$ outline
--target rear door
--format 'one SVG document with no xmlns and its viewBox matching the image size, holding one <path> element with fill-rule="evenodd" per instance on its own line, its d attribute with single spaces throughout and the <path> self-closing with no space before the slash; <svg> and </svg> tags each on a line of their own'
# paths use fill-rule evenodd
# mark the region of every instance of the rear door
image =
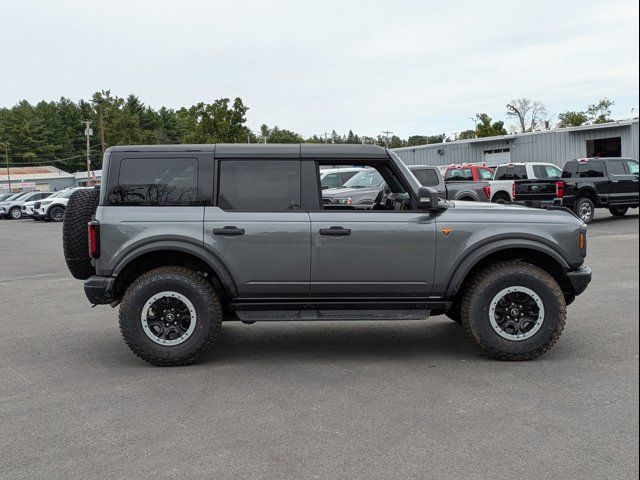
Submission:
<svg viewBox="0 0 640 480">
<path fill-rule="evenodd" d="M 638 161 L 630 159 L 625 160 L 630 176 L 631 174 L 631 179 L 630 198 L 632 203 L 636 205 L 640 202 L 639 173 L 640 169 Z"/>
<path fill-rule="evenodd" d="M 271 296 L 308 296 L 310 272 L 310 221 L 308 213 L 301 210 L 300 165 L 299 154 L 292 158 L 216 158 L 216 200 L 214 205 L 205 209 L 204 226 L 204 243 L 206 252 L 226 266 L 236 285 L 240 297 L 251 298 Z"/>
</svg>

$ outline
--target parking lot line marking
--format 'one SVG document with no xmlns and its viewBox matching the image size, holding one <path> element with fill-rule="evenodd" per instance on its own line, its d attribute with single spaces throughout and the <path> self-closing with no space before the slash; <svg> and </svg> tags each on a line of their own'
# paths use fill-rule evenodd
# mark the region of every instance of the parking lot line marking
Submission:
<svg viewBox="0 0 640 480">
<path fill-rule="evenodd" d="M 64 275 L 64 272 L 55 272 L 57 273 L 53 273 L 41 274 L 35 275 L 22 277 L 6 278 L 0 278 L 0 283 L 5 283 L 15 281 L 26 280 L 45 277 L 52 276 Z"/>
</svg>

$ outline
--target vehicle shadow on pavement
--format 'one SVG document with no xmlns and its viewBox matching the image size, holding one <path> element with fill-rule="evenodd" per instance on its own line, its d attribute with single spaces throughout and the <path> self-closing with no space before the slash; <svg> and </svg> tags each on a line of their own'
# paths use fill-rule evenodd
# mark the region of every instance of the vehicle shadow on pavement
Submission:
<svg viewBox="0 0 640 480">
<path fill-rule="evenodd" d="M 400 322 L 395 321 L 381 322 L 311 322 L 306 324 L 299 322 L 267 322 L 260 324 L 247 325 L 237 322 L 224 323 L 220 336 L 211 351 L 205 358 L 205 362 L 230 361 L 252 361 L 268 358 L 279 361 L 307 358 L 329 357 L 338 360 L 348 360 L 403 359 L 420 357 L 426 360 L 430 358 L 447 357 L 451 359 L 466 359 L 478 357 L 478 352 L 465 337 L 464 328 L 442 316 L 435 320 Z"/>
</svg>

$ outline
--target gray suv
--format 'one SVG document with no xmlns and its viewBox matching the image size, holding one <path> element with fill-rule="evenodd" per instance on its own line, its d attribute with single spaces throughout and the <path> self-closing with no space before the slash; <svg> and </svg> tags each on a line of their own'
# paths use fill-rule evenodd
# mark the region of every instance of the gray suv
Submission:
<svg viewBox="0 0 640 480">
<path fill-rule="evenodd" d="M 525 360 L 540 356 L 555 343 L 565 326 L 566 308 L 590 284 L 591 270 L 583 265 L 586 254 L 586 225 L 569 211 L 528 209 L 524 207 L 440 200 L 437 191 L 421 185 L 394 152 L 368 145 L 218 145 L 113 147 L 104 156 L 102 189 L 76 191 L 69 201 L 63 227 L 64 255 L 72 275 L 85 281 L 84 290 L 91 304 L 119 305 L 120 329 L 130 349 L 141 358 L 155 365 L 184 365 L 198 360 L 214 342 L 224 321 L 313 320 L 416 320 L 444 314 L 463 325 L 469 337 L 492 359 Z M 361 166 L 378 172 L 386 185 L 367 210 L 345 203 L 324 203 L 319 179 L 322 166 Z"/>
</svg>

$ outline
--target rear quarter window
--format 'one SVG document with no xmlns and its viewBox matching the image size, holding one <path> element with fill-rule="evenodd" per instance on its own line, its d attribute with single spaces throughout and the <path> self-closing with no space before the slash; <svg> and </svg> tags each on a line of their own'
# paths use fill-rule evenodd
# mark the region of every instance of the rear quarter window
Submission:
<svg viewBox="0 0 640 480">
<path fill-rule="evenodd" d="M 124 158 L 120 163 L 117 183 L 111 187 L 107 194 L 107 205 L 154 206 L 188 206 L 202 204 L 198 191 L 198 160 L 194 158 Z"/>
</svg>

